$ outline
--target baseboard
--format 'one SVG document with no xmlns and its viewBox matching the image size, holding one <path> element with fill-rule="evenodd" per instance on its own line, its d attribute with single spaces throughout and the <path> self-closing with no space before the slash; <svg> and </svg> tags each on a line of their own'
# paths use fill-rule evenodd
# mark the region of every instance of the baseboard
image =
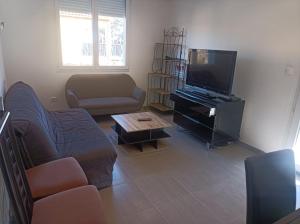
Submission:
<svg viewBox="0 0 300 224">
<path fill-rule="evenodd" d="M 265 154 L 265 152 L 259 149 L 247 144 L 243 142 L 239 141 L 238 144 L 247 149 L 258 154 Z"/>
</svg>

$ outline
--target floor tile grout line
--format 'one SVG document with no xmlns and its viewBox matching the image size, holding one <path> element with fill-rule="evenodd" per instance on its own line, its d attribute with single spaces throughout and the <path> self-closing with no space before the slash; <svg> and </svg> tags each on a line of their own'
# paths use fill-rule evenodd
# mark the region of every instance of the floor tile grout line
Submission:
<svg viewBox="0 0 300 224">
<path fill-rule="evenodd" d="M 134 183 L 135 185 L 147 200 L 155 210 L 155 211 L 159 213 L 161 218 L 167 223 L 165 224 L 173 224 L 169 222 L 159 210 L 155 205 L 148 197 L 134 181 Z"/>
</svg>

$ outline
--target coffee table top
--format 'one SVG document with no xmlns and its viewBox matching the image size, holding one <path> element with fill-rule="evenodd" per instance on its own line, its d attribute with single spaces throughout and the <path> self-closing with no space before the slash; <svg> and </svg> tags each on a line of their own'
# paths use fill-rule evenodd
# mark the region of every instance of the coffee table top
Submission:
<svg viewBox="0 0 300 224">
<path fill-rule="evenodd" d="M 135 113 L 116 115 L 112 115 L 112 118 L 127 132 L 133 132 L 149 130 L 166 128 L 172 126 L 171 123 L 168 122 L 162 119 L 153 113 L 151 112 L 142 112 L 140 113 Z M 150 118 L 153 120 L 149 121 L 139 121 L 137 120 L 141 118 Z"/>
</svg>

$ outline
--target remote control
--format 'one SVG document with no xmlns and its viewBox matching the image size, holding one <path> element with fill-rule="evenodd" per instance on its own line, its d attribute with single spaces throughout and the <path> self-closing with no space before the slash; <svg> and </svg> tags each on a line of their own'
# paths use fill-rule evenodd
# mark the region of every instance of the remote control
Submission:
<svg viewBox="0 0 300 224">
<path fill-rule="evenodd" d="M 148 117 L 144 118 L 138 118 L 138 121 L 152 121 L 152 118 L 146 118 Z"/>
</svg>

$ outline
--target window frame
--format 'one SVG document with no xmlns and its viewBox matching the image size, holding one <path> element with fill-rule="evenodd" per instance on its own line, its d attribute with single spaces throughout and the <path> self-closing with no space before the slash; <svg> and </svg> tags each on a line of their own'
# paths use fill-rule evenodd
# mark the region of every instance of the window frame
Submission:
<svg viewBox="0 0 300 224">
<path fill-rule="evenodd" d="M 58 50 L 58 64 L 57 68 L 58 72 L 65 72 L 65 71 L 85 73 L 106 73 L 125 72 L 129 72 L 129 56 L 128 49 L 130 49 L 129 43 L 129 31 L 130 27 L 129 23 L 130 19 L 130 12 L 131 0 L 125 0 L 125 5 L 126 3 L 125 10 L 126 21 L 125 38 L 125 66 L 99 66 L 99 52 L 98 45 L 99 47 L 98 30 L 98 19 L 94 19 L 97 14 L 95 5 L 97 0 L 91 0 L 92 6 L 92 13 L 93 21 L 92 19 L 93 42 L 93 65 L 89 66 L 85 66 L 79 65 L 77 66 L 63 65 L 62 54 L 62 46 L 60 29 L 60 25 L 59 0 L 54 0 L 55 13 L 56 23 L 57 37 L 58 47 L 57 52 Z"/>
</svg>

